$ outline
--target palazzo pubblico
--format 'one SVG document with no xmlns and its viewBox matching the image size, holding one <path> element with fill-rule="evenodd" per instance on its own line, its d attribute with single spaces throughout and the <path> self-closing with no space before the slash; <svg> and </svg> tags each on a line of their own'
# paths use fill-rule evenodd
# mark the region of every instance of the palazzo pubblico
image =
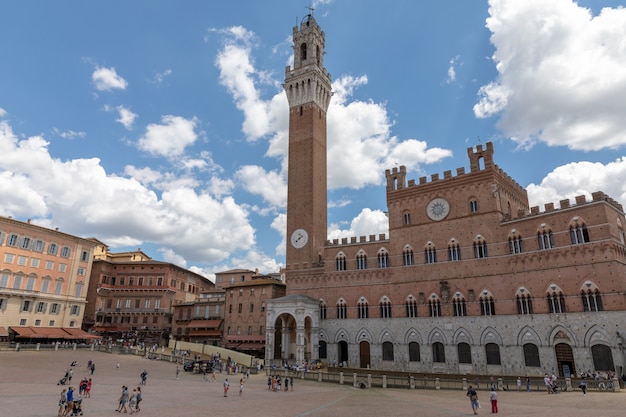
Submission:
<svg viewBox="0 0 626 417">
<path fill-rule="evenodd" d="M 589 370 L 623 373 L 626 330 L 626 254 L 623 206 L 601 191 L 541 207 L 530 207 L 526 190 L 495 164 L 493 143 L 467 149 L 469 167 L 409 180 L 404 165 L 386 171 L 389 235 L 373 235 L 327 241 L 326 116 L 331 96 L 331 77 L 324 67 L 325 34 L 311 15 L 293 30 L 294 63 L 286 69 L 284 88 L 289 102 L 289 167 L 288 176 L 286 296 L 267 302 L 266 362 L 317 360 L 354 367 L 429 373 L 524 375 L 532 376 L 552 372 L 565 377 Z"/>
</svg>

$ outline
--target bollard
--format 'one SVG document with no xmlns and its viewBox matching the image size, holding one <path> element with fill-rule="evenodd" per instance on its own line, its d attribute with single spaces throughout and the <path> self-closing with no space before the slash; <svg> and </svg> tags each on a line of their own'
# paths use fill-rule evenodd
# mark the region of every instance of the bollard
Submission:
<svg viewBox="0 0 626 417">
<path fill-rule="evenodd" d="M 344 374 L 342 370 L 339 375 L 339 384 L 342 385 L 344 384 Z"/>
<path fill-rule="evenodd" d="M 467 392 L 468 388 L 467 378 L 462 378 L 462 390 Z"/>
<path fill-rule="evenodd" d="M 440 380 L 441 379 L 437 378 L 435 380 L 435 388 L 436 390 L 440 390 L 441 388 L 440 384 Z"/>
<path fill-rule="evenodd" d="M 382 377 L 382 388 L 387 388 L 387 377 L 388 376 L 384 375 Z M 371 378 L 371 375 L 368 375 L 368 379 Z"/>
</svg>

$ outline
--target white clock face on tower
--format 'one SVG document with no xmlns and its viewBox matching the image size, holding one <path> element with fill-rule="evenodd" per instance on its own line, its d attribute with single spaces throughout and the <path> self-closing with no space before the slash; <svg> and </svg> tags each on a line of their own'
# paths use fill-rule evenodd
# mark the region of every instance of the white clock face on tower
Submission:
<svg viewBox="0 0 626 417">
<path fill-rule="evenodd" d="M 429 202 L 426 209 L 428 217 L 433 220 L 438 221 L 443 220 L 449 214 L 450 206 L 449 202 L 443 198 L 436 198 Z"/>
<path fill-rule="evenodd" d="M 290 242 L 293 247 L 298 249 L 303 247 L 307 244 L 308 240 L 308 235 L 307 231 L 301 228 L 300 229 L 296 229 L 292 234 L 290 240 Z"/>
</svg>

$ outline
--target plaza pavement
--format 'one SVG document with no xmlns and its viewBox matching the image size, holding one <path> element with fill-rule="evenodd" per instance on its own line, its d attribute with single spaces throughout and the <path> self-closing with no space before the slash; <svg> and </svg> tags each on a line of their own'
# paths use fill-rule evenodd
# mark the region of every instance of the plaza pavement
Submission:
<svg viewBox="0 0 626 417">
<path fill-rule="evenodd" d="M 156 417 L 192 417 L 199 416 L 232 417 L 325 417 L 348 416 L 354 417 L 453 416 L 468 416 L 473 415 L 464 391 L 391 389 L 356 389 L 350 386 L 295 379 L 295 389 L 288 392 L 270 392 L 267 388 L 265 374 L 251 375 L 246 382 L 243 397 L 238 395 L 239 375 L 217 374 L 217 382 L 204 382 L 201 375 L 180 371 L 180 380 L 175 379 L 175 364 L 150 360 L 137 356 L 85 351 L 62 350 L 48 352 L 0 351 L 0 416 L 21 417 L 56 416 L 59 393 L 63 389 L 56 384 L 74 359 L 80 364 L 75 369 L 72 384 L 77 390 L 80 379 L 89 375 L 85 364 L 91 359 L 96 365 L 93 381 L 92 396 L 83 400 L 83 412 L 86 417 L 114 416 L 122 384 L 133 388 L 139 384 L 139 375 L 145 368 L 149 373 L 146 387 L 142 387 L 143 397 L 140 415 Z M 595 416 L 602 417 L 623 416 L 626 404 L 626 392 L 613 393 L 592 392 L 583 397 L 580 392 L 565 392 L 554 396 L 543 392 L 507 392 L 498 392 L 500 416 L 539 416 L 562 417 Z M 487 391 L 478 391 L 481 402 L 480 415 L 492 414 Z M 223 382 L 226 377 L 232 385 L 228 397 L 223 397 Z M 116 368 L 116 361 L 120 361 L 120 369 Z"/>
</svg>

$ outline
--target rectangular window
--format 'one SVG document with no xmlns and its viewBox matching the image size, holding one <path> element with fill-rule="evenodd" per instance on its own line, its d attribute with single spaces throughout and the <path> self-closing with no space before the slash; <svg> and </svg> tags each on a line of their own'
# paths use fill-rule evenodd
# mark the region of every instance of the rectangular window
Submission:
<svg viewBox="0 0 626 417">
<path fill-rule="evenodd" d="M 84 276 L 85 274 L 85 268 L 79 267 L 77 270 L 77 275 L 80 276 Z"/>
<path fill-rule="evenodd" d="M 8 246 L 17 247 L 19 239 L 18 235 L 14 234 L 11 234 L 8 239 L 7 242 L 7 244 Z"/>
<path fill-rule="evenodd" d="M 6 288 L 8 284 L 9 274 L 5 273 L 1 273 L 0 276 L 0 288 Z"/>
<path fill-rule="evenodd" d="M 44 242 L 41 240 L 35 240 L 33 246 L 33 251 L 39 252 L 43 252 L 44 248 Z"/>
<path fill-rule="evenodd" d="M 54 268 L 54 262 L 50 261 L 46 261 L 45 268 L 47 270 L 53 270 Z"/>
<path fill-rule="evenodd" d="M 254 305 L 252 302 L 250 305 L 250 313 L 254 313 Z"/>
<path fill-rule="evenodd" d="M 27 322 L 27 319 L 20 319 L 20 326 L 26 326 Z"/>
<path fill-rule="evenodd" d="M 134 307 L 135 309 L 139 309 L 140 307 L 141 300 L 140 299 L 136 299 L 135 301 L 135 305 Z"/>
<path fill-rule="evenodd" d="M 60 309 L 59 308 L 59 304 L 57 303 L 52 303 L 50 307 L 50 314 L 58 314 Z"/>
<path fill-rule="evenodd" d="M 15 255 L 6 253 L 4 258 L 4 262 L 8 264 L 12 264 L 14 260 Z"/>
<path fill-rule="evenodd" d="M 29 248 L 31 244 L 31 239 L 28 237 L 24 237 L 22 240 L 21 244 L 21 248 L 24 249 L 29 249 Z"/>
<path fill-rule="evenodd" d="M 38 268 L 40 263 L 40 259 L 36 258 L 31 258 L 31 267 Z"/>
<path fill-rule="evenodd" d="M 121 299 L 117 299 L 116 302 L 116 309 L 121 309 L 122 305 L 122 301 Z"/>
<path fill-rule="evenodd" d="M 87 262 L 89 259 L 89 252 L 85 251 L 82 251 L 81 254 L 80 260 L 84 262 Z"/>
<path fill-rule="evenodd" d="M 55 295 L 60 295 L 62 290 L 63 285 L 63 281 L 59 280 L 57 280 L 55 286 Z"/>
<path fill-rule="evenodd" d="M 29 312 L 32 308 L 32 301 L 26 300 L 24 300 L 22 304 L 22 308 L 21 311 L 24 312 Z"/>
<path fill-rule="evenodd" d="M 63 272 L 62 273 L 66 272 L 67 265 L 65 264 L 59 264 L 59 272 Z"/>
<path fill-rule="evenodd" d="M 71 308 L 70 314 L 73 315 L 78 315 L 80 312 L 80 306 L 76 305 L 72 305 Z"/>
<path fill-rule="evenodd" d="M 45 311 L 46 303 L 42 302 L 38 302 L 36 312 L 39 313 L 45 313 Z"/>
<path fill-rule="evenodd" d="M 159 317 L 158 316 L 154 316 L 153 319 L 153 324 L 157 324 L 159 319 Z"/>
<path fill-rule="evenodd" d="M 50 320 L 49 323 L 49 327 L 53 327 L 55 323 L 55 322 L 54 320 Z"/>
<path fill-rule="evenodd" d="M 50 243 L 48 246 L 48 253 L 51 255 L 57 255 L 58 251 L 58 245 L 54 243 Z"/>
<path fill-rule="evenodd" d="M 159 309 L 160 307 L 160 301 L 161 301 L 160 299 L 156 299 L 154 305 L 155 309 Z"/>
<path fill-rule="evenodd" d="M 65 258 L 69 258 L 71 254 L 71 250 L 69 247 L 65 246 L 62 248 L 61 255 L 61 256 Z"/>
<path fill-rule="evenodd" d="M 13 289 L 21 289 L 21 284 L 22 276 L 20 275 L 16 275 L 14 276 Z"/>
<path fill-rule="evenodd" d="M 242 313 L 242 305 L 240 302 L 238 305 L 238 313 Z"/>
<path fill-rule="evenodd" d="M 28 277 L 27 279 L 27 283 L 26 290 L 31 291 L 33 291 L 35 282 L 35 278 L 33 277 Z"/>
<path fill-rule="evenodd" d="M 150 307 L 150 299 L 146 299 L 144 304 L 144 308 L 149 309 Z"/>
<path fill-rule="evenodd" d="M 50 279 L 43 279 L 42 283 L 41 292 L 44 293 L 48 293 L 50 281 Z"/>
<path fill-rule="evenodd" d="M 25 256 L 18 256 L 18 265 L 22 266 L 26 266 L 28 258 Z"/>
<path fill-rule="evenodd" d="M 75 290 L 75 297 L 80 298 L 82 294 L 82 289 L 84 284 L 82 283 L 76 283 Z"/>
<path fill-rule="evenodd" d="M 42 320 L 38 319 L 36 320 L 35 321 L 35 326 L 39 326 L 41 325 L 41 321 Z"/>
</svg>

